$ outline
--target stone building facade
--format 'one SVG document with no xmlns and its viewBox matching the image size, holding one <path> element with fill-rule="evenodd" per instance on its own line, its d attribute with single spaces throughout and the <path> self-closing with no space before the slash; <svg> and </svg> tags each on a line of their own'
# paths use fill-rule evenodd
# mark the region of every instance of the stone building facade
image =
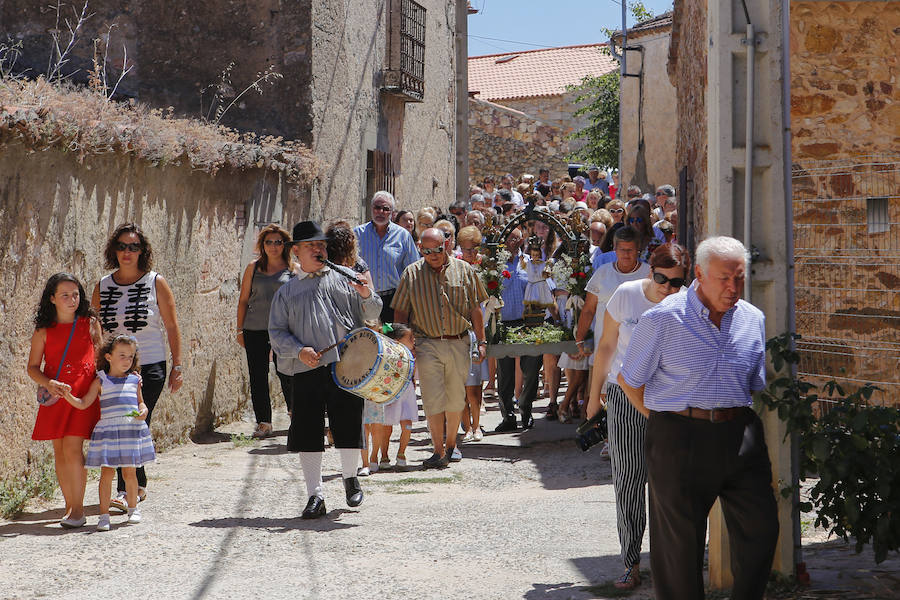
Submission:
<svg viewBox="0 0 900 600">
<path fill-rule="evenodd" d="M 621 83 L 620 96 L 621 113 L 620 180 L 624 186 L 637 185 L 645 192 L 652 192 L 662 184 L 678 185 L 678 174 L 675 166 L 677 119 L 676 90 L 667 74 L 667 60 L 671 38 L 672 16 L 670 12 L 641 23 L 627 31 L 627 42 L 629 49 L 627 59 L 628 77 Z M 618 34 L 613 39 L 621 54 L 622 36 Z"/>
<path fill-rule="evenodd" d="M 567 140 L 561 129 L 524 113 L 493 103 L 473 98 L 469 100 L 470 154 L 469 168 L 470 180 L 474 182 L 481 181 L 487 175 L 498 177 L 508 172 L 517 176 L 522 173 L 531 173 L 536 175 L 539 168 L 545 165 L 551 168 L 551 180 L 565 174 Z"/>
<path fill-rule="evenodd" d="M 303 142 L 319 157 L 325 167 L 305 201 L 304 216 L 325 220 L 337 218 L 366 219 L 367 196 L 373 188 L 392 187 L 403 207 L 445 206 L 454 199 L 455 183 L 453 159 L 455 149 L 454 0 L 419 0 L 418 4 L 391 0 L 350 4 L 336 0 L 233 0 L 201 0 L 176 6 L 160 0 L 92 0 L 88 8 L 92 15 L 84 24 L 64 70 L 77 82 L 85 82 L 92 67 L 93 39 L 109 40 L 109 68 L 115 78 L 126 47 L 130 71 L 118 87 L 119 94 L 162 109 L 172 106 L 176 115 L 198 117 L 207 113 L 217 86 L 221 88 L 224 105 L 237 100 L 222 119 L 222 125 Z M 56 12 L 29 0 L 10 0 L 0 4 L 0 36 L 21 40 L 24 48 L 17 67 L 36 73 L 45 71 Z M 424 50 L 418 55 L 424 84 L 415 98 L 386 91 L 399 56 L 400 8 L 415 6 L 416 30 L 422 34 Z M 270 66 L 284 78 L 261 85 L 261 95 L 251 90 L 239 98 L 239 94 Z M 234 63 L 223 83 L 223 70 Z M 72 6 L 63 6 L 69 19 Z"/>
<path fill-rule="evenodd" d="M 883 391 L 874 393 L 873 402 L 897 404 L 900 399 L 900 193 L 900 2 L 857 1 L 811 2 L 791 2 L 791 96 L 794 228 L 796 271 L 797 332 L 802 335 L 800 370 L 816 384 L 834 378 L 850 390 L 864 381 L 875 382 Z"/>
</svg>

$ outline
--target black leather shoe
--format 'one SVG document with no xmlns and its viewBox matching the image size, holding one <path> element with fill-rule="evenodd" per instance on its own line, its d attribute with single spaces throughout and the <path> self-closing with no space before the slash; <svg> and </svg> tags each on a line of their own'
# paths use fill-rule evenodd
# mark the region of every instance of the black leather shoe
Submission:
<svg viewBox="0 0 900 600">
<path fill-rule="evenodd" d="M 359 506 L 363 501 L 363 493 L 357 477 L 353 477 L 349 478 L 344 478 L 344 483 L 346 499 L 348 506 L 353 507 Z"/>
<path fill-rule="evenodd" d="M 522 428 L 525 430 L 534 428 L 534 420 L 532 414 L 522 414 Z"/>
<path fill-rule="evenodd" d="M 326 509 L 324 499 L 318 496 L 311 496 L 306 507 L 302 513 L 301 518 L 306 519 L 314 519 L 322 517 L 326 514 Z"/>
<path fill-rule="evenodd" d="M 515 417 L 508 417 L 502 421 L 493 431 L 498 433 L 515 431 L 517 429 Z"/>
</svg>

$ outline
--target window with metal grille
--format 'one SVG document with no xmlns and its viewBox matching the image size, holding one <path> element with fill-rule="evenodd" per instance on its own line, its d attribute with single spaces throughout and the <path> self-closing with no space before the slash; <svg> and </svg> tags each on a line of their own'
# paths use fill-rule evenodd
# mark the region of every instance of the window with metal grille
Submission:
<svg viewBox="0 0 900 600">
<path fill-rule="evenodd" d="M 890 223 L 888 211 L 888 198 L 884 197 L 878 197 L 876 198 L 868 198 L 866 203 L 867 207 L 867 229 L 869 234 L 889 232 L 890 227 Z"/>
<path fill-rule="evenodd" d="M 366 196 L 363 200 L 363 222 L 371 220 L 371 199 L 377 191 L 387 191 L 394 195 L 395 179 L 395 173 L 392 167 L 392 159 L 391 154 L 376 150 L 368 150 L 367 154 L 366 175 Z"/>
<path fill-rule="evenodd" d="M 412 0 L 392 0 L 389 23 L 389 66 L 385 73 L 385 90 L 403 97 L 406 101 L 421 101 L 424 95 L 425 59 L 426 8 Z"/>
</svg>

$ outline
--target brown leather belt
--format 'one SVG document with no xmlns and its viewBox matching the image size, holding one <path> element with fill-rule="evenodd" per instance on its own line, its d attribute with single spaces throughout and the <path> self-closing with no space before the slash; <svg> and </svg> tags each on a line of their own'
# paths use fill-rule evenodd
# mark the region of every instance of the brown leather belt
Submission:
<svg viewBox="0 0 900 600">
<path fill-rule="evenodd" d="M 469 337 L 469 332 L 465 331 L 457 335 L 446 335 L 431 337 L 426 337 L 426 339 L 453 340 L 458 340 Z"/>
<path fill-rule="evenodd" d="M 690 417 L 691 418 L 713 422 L 724 422 L 733 420 L 742 414 L 745 414 L 749 407 L 735 407 L 706 409 L 693 407 L 689 407 L 681 411 L 674 411 L 674 414 Z"/>
</svg>

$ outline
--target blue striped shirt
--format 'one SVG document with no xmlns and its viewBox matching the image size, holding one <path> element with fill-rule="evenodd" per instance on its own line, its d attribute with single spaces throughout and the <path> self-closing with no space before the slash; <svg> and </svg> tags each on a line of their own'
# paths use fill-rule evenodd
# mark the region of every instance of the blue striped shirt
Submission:
<svg viewBox="0 0 900 600">
<path fill-rule="evenodd" d="M 404 228 L 392 222 L 388 224 L 388 229 L 384 237 L 380 237 L 371 221 L 353 228 L 360 245 L 359 254 L 369 266 L 374 288 L 378 292 L 382 292 L 396 289 L 403 271 L 411 264 L 419 259 L 419 253 L 411 234 Z"/>
<path fill-rule="evenodd" d="M 645 385 L 644 402 L 648 409 L 656 411 L 681 411 L 689 406 L 706 409 L 752 405 L 751 392 L 765 388 L 765 326 L 763 313 L 753 305 L 741 300 L 723 316 L 720 329 L 709 320 L 709 311 L 700 300 L 694 283 L 686 293 L 672 295 L 644 313 L 634 330 L 620 373 L 628 385 L 637 388 Z"/>
<path fill-rule="evenodd" d="M 524 293 L 528 280 L 526 271 L 521 266 L 520 261 L 521 253 L 509 259 L 506 268 L 512 276 L 508 279 L 501 277 L 502 284 L 501 295 L 504 304 L 500 312 L 501 321 L 519 320 L 523 318 L 524 308 Z"/>
<path fill-rule="evenodd" d="M 599 249 L 595 252 L 592 261 L 592 271 L 595 272 L 603 265 L 617 261 L 617 257 L 614 250 L 606 252 L 601 252 Z"/>
</svg>

